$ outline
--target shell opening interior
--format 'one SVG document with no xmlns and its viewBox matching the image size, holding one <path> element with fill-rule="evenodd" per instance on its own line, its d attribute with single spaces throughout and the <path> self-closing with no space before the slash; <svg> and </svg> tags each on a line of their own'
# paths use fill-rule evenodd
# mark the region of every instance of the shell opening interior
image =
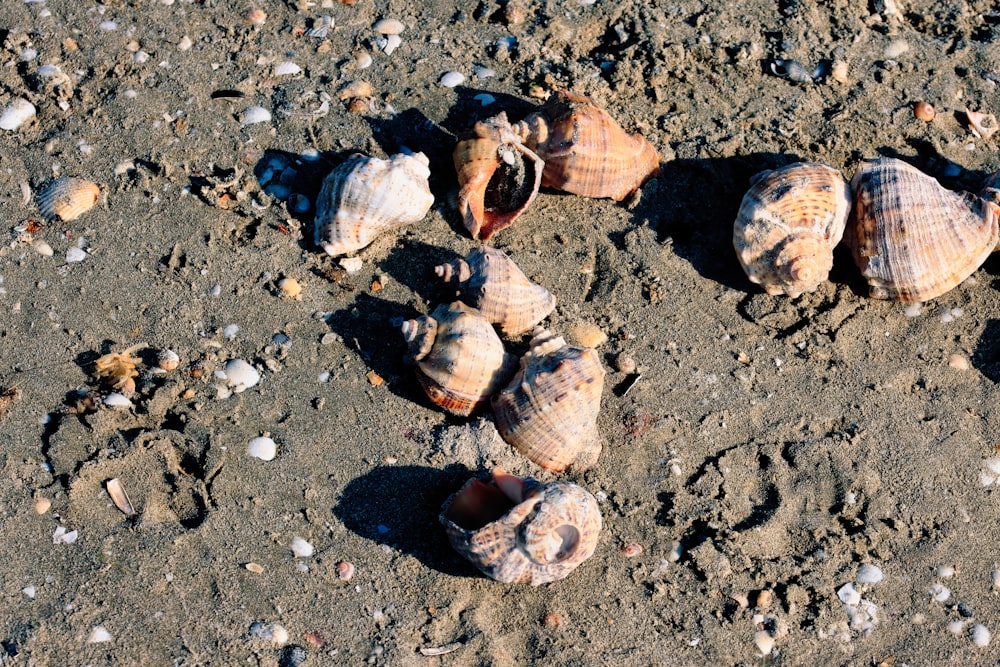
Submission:
<svg viewBox="0 0 1000 667">
<path fill-rule="evenodd" d="M 497 486 L 491 483 L 486 483 L 476 479 L 455 495 L 450 505 L 444 513 L 445 517 L 461 528 L 467 530 L 476 530 L 503 517 L 514 505 L 510 498 Z"/>
<path fill-rule="evenodd" d="M 580 534 L 576 527 L 569 525 L 561 525 L 555 530 L 556 534 L 561 541 L 561 545 L 555 555 L 554 560 L 558 562 L 570 556 L 576 549 L 579 542 Z"/>
<path fill-rule="evenodd" d="M 496 148 L 499 164 L 491 177 L 484 194 L 484 205 L 486 210 L 495 213 L 509 213 L 521 209 L 533 195 L 536 176 L 534 162 L 526 161 L 513 145 L 505 143 Z"/>
</svg>

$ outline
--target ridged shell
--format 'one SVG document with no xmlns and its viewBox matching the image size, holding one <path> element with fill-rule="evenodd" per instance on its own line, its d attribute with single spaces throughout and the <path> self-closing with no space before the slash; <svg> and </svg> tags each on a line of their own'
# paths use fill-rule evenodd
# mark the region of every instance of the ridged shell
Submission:
<svg viewBox="0 0 1000 667">
<path fill-rule="evenodd" d="M 970 193 L 950 191 L 940 186 L 936 180 L 903 161 L 892 158 L 881 158 L 862 163 L 852 181 L 855 203 L 845 236 L 853 251 L 855 260 L 869 284 L 871 297 L 908 302 L 922 302 L 943 294 L 959 284 L 979 268 L 998 243 L 1000 206 Z"/>
<path fill-rule="evenodd" d="M 82 178 L 66 177 L 61 177 L 49 181 L 38 190 L 36 197 L 41 214 L 49 219 L 60 219 L 66 222 L 74 220 L 91 209 L 96 203 L 100 195 L 101 190 L 97 184 Z"/>
<path fill-rule="evenodd" d="M 467 304 L 479 310 L 490 322 L 499 326 L 506 336 L 519 335 L 531 329 L 548 315 L 555 308 L 555 297 L 545 288 L 529 280 L 514 262 L 500 250 L 483 246 L 473 250 L 465 258 L 435 267 L 436 274 L 446 282 L 455 282 L 458 287 L 459 298 Z"/>
<path fill-rule="evenodd" d="M 571 467 L 575 471 L 585 470 L 595 463 L 601 451 L 601 442 L 597 422 L 605 372 L 594 349 L 567 345 L 565 340 L 539 327 L 535 331 L 529 350 L 520 361 L 520 368 L 508 386 L 493 398 L 492 404 L 497 428 L 504 440 L 533 462 L 549 471 L 562 472 Z"/>
<path fill-rule="evenodd" d="M 402 326 L 403 335 L 409 346 L 408 361 L 416 363 L 416 374 L 428 397 L 435 403 L 453 414 L 465 416 L 486 405 L 491 397 L 510 379 L 517 366 L 516 357 L 505 352 L 501 341 L 489 321 L 476 310 L 460 302 L 439 305 L 430 315 L 404 322 Z"/>
<path fill-rule="evenodd" d="M 543 163 L 539 156 L 524 146 L 513 131 L 505 113 L 501 112 L 496 116 L 476 123 L 471 136 L 459 142 L 452 154 L 460 186 L 459 206 L 465 225 L 474 239 L 488 240 L 495 232 L 508 226 L 523 212 L 535 197 L 541 184 Z"/>
<path fill-rule="evenodd" d="M 792 297 L 815 290 L 827 277 L 833 264 L 833 250 L 843 236 L 851 206 L 849 185 L 838 170 L 823 164 L 805 162 L 788 165 L 761 175 L 744 197 L 734 224 L 733 244 L 740 262 L 750 280 L 759 284 L 771 295 L 787 294 Z"/>
<path fill-rule="evenodd" d="M 578 485 L 566 482 L 540 483 L 532 478 L 517 478 L 497 470 L 489 481 L 471 480 L 445 502 L 440 518 L 453 547 L 487 576 L 504 583 L 529 583 L 536 586 L 565 578 L 594 552 L 602 525 L 599 507 L 594 496 Z"/>
<path fill-rule="evenodd" d="M 660 157 L 656 149 L 640 135 L 626 133 L 606 111 L 594 105 L 590 98 L 565 91 L 560 91 L 539 110 L 515 125 L 514 129 L 528 148 L 534 150 L 544 162 L 542 185 L 588 197 L 609 197 L 619 202 L 658 174 Z"/>
<path fill-rule="evenodd" d="M 315 240 L 329 255 L 335 256 L 356 251 L 370 244 L 379 233 L 421 220 L 425 216 L 433 202 L 428 181 L 429 177 L 428 158 L 422 153 L 409 154 L 397 154 L 386 160 L 355 154 L 336 168 L 325 178 L 316 203 Z"/>
</svg>

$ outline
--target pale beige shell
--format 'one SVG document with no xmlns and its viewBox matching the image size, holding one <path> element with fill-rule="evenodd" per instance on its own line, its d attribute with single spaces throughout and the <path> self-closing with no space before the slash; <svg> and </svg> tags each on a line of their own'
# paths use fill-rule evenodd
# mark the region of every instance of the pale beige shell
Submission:
<svg viewBox="0 0 1000 667">
<path fill-rule="evenodd" d="M 420 220 L 425 216 L 434 200 L 429 188 L 429 160 L 423 153 L 397 154 L 386 160 L 355 154 L 332 171 L 325 179 L 316 202 L 315 240 L 331 257 L 353 252 L 369 245 L 380 232 L 391 230 Z"/>
<path fill-rule="evenodd" d="M 505 113 L 501 112 L 496 116 L 476 123 L 471 136 L 458 142 L 452 155 L 460 186 L 458 202 L 464 223 L 474 239 L 488 240 L 494 233 L 510 225 L 523 212 L 536 196 L 541 183 L 543 163 L 540 157 L 522 144 L 520 139 L 513 131 Z"/>
<path fill-rule="evenodd" d="M 660 157 L 656 149 L 638 133 L 629 134 L 604 110 L 596 106 L 589 97 L 560 90 L 539 110 L 512 127 L 528 148 L 534 150 L 544 162 L 542 185 L 587 197 L 609 197 L 619 202 L 658 174 Z"/>
<path fill-rule="evenodd" d="M 497 249 L 484 246 L 473 250 L 464 258 L 435 267 L 436 274 L 446 282 L 457 283 L 459 299 L 477 309 L 492 323 L 499 326 L 506 336 L 519 335 L 531 329 L 551 313 L 555 306 L 555 297 L 545 288 L 529 280 L 515 263 L 504 253 Z"/>
<path fill-rule="evenodd" d="M 432 401 L 453 414 L 465 416 L 486 405 L 491 397 L 511 378 L 517 367 L 516 357 L 505 352 L 502 342 L 490 323 L 477 310 L 459 302 L 439 305 L 430 315 L 404 322 L 402 326 L 403 335 L 408 344 L 407 362 L 416 362 L 416 374 L 425 392 Z"/>
<path fill-rule="evenodd" d="M 820 163 L 800 162 L 761 174 L 744 197 L 734 224 L 733 244 L 740 262 L 750 281 L 759 284 L 771 295 L 787 294 L 792 297 L 815 290 L 827 277 L 833 264 L 833 250 L 842 238 L 851 206 L 849 185 L 838 170 Z"/>
<path fill-rule="evenodd" d="M 852 181 L 855 203 L 845 237 L 853 252 L 855 260 L 869 284 L 871 297 L 908 302 L 920 302 L 935 298 L 955 287 L 979 268 L 997 244 L 1000 233 L 1000 205 L 967 192 L 954 192 L 941 187 L 936 180 L 903 161 L 891 157 L 863 162 Z"/>
<path fill-rule="evenodd" d="M 520 361 L 520 368 L 508 386 L 493 398 L 492 403 L 497 428 L 502 438 L 523 455 L 541 467 L 556 472 L 585 470 L 596 462 L 602 447 L 597 422 L 605 372 L 594 349 L 567 345 L 565 340 L 539 327 L 535 329 L 529 350 Z"/>
<path fill-rule="evenodd" d="M 82 178 L 66 177 L 61 177 L 49 181 L 38 190 L 36 197 L 38 205 L 42 215 L 49 219 L 60 219 L 66 222 L 74 220 L 93 208 L 99 198 L 101 190 L 97 184 Z"/>
<path fill-rule="evenodd" d="M 446 501 L 439 517 L 454 548 L 489 577 L 504 583 L 527 583 L 536 586 L 565 578 L 595 552 L 602 524 L 599 506 L 594 496 L 580 486 L 566 482 L 540 483 L 532 478 L 518 478 L 496 470 L 488 482 L 472 479 Z"/>
</svg>

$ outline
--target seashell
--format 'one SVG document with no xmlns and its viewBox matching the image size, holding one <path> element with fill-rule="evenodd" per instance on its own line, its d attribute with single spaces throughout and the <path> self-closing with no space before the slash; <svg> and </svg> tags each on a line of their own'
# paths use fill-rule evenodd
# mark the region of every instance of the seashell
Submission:
<svg viewBox="0 0 1000 667">
<path fill-rule="evenodd" d="M 787 294 L 792 297 L 815 290 L 827 277 L 833 262 L 833 249 L 842 239 L 851 206 L 849 185 L 838 170 L 820 163 L 802 162 L 792 164 L 761 174 L 744 197 L 734 224 L 733 244 L 742 267 L 751 281 L 760 285 L 771 295 Z"/>
<path fill-rule="evenodd" d="M 535 151 L 544 162 L 542 185 L 587 197 L 609 197 L 619 202 L 659 173 L 659 155 L 656 149 L 639 134 L 627 134 L 605 110 L 596 106 L 588 97 L 560 90 L 540 109 L 512 127 L 528 148 Z"/>
<path fill-rule="evenodd" d="M 486 405 L 489 400 L 511 377 L 516 369 L 516 357 L 505 352 L 501 341 L 489 321 L 476 310 L 460 302 L 439 305 L 430 315 L 404 322 L 402 326 L 403 335 L 408 344 L 407 362 L 416 362 L 417 377 L 429 398 L 435 403 L 453 414 L 465 416 Z"/>
<path fill-rule="evenodd" d="M 14 98 L 0 113 L 0 129 L 11 131 L 15 131 L 36 116 L 36 109 L 34 105 L 27 100 L 20 98 Z"/>
<path fill-rule="evenodd" d="M 452 154 L 460 185 L 459 209 L 467 228 L 474 239 L 487 240 L 496 232 L 510 225 L 534 199 L 542 182 L 543 161 L 537 154 L 524 146 L 508 121 L 506 114 L 502 112 L 496 116 L 475 124 L 472 136 L 459 142 Z"/>
<path fill-rule="evenodd" d="M 922 302 L 944 294 L 971 275 L 998 244 L 1000 208 L 996 203 L 966 192 L 954 192 L 941 187 L 936 180 L 903 161 L 891 157 L 863 162 L 852 181 L 855 198 L 855 205 L 844 237 L 853 251 L 855 260 L 869 284 L 871 297 L 908 302 Z"/>
<path fill-rule="evenodd" d="M 795 60 L 775 59 L 770 64 L 770 71 L 776 76 L 787 79 L 796 83 L 812 83 L 814 79 L 813 75 L 807 70 L 805 66 Z"/>
<path fill-rule="evenodd" d="M 439 84 L 444 87 L 450 88 L 454 88 L 461 84 L 465 81 L 465 75 L 460 72 L 454 71 L 448 71 L 441 76 L 439 80 Z"/>
<path fill-rule="evenodd" d="M 270 111 L 263 107 L 255 105 L 245 108 L 239 115 L 240 126 L 244 127 L 255 124 L 270 122 L 272 118 Z"/>
<path fill-rule="evenodd" d="M 316 203 L 315 240 L 331 256 L 354 252 L 370 244 L 378 233 L 397 228 L 423 219 L 434 200 L 429 188 L 429 159 L 422 153 L 410 154 L 397 154 L 386 160 L 355 154 L 335 169 L 325 178 Z"/>
<path fill-rule="evenodd" d="M 435 267 L 435 272 L 444 282 L 457 282 L 459 298 L 468 305 L 479 310 L 488 321 L 499 326 L 506 336 L 519 335 L 531 329 L 548 315 L 555 308 L 555 297 L 545 288 L 529 280 L 514 262 L 500 250 L 483 246 L 473 250 L 465 258 Z"/>
<path fill-rule="evenodd" d="M 998 130 L 997 118 L 992 114 L 971 111 L 967 108 L 965 112 L 969 126 L 973 129 L 976 134 L 986 140 L 987 140 Z"/>
<path fill-rule="evenodd" d="M 565 578 L 594 552 L 602 525 L 599 507 L 593 495 L 578 485 L 560 481 L 543 484 L 532 478 L 518 478 L 496 469 L 488 482 L 473 478 L 446 501 L 439 518 L 453 547 L 487 576 L 504 583 L 529 583 L 534 586 Z"/>
<path fill-rule="evenodd" d="M 68 177 L 60 177 L 50 181 L 40 188 L 36 196 L 39 208 L 43 216 L 49 219 L 60 219 L 66 222 L 74 220 L 91 209 L 96 203 L 101 191 L 98 185 L 85 179 Z"/>
<path fill-rule="evenodd" d="M 520 368 L 507 387 L 493 398 L 492 403 L 497 428 L 502 438 L 522 454 L 541 467 L 556 472 L 585 470 L 596 462 L 601 450 L 601 439 L 596 425 L 605 373 L 595 349 L 567 345 L 564 339 L 538 326 L 535 330 L 529 350 L 520 361 Z"/>
</svg>

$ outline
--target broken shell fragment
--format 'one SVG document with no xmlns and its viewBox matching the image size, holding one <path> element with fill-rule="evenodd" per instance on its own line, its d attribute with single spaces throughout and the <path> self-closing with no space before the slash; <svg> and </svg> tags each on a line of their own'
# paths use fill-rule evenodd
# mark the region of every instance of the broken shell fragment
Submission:
<svg viewBox="0 0 1000 667">
<path fill-rule="evenodd" d="M 602 525 L 599 507 L 594 496 L 578 485 L 562 481 L 543 484 L 532 478 L 519 478 L 495 469 L 489 481 L 471 479 L 445 502 L 440 517 L 453 548 L 487 576 L 504 583 L 529 583 L 536 586 L 564 578 L 594 553 Z"/>
<path fill-rule="evenodd" d="M 595 463 L 602 448 L 597 422 L 605 372 L 595 349 L 567 345 L 562 337 L 553 336 L 548 330 L 537 327 L 529 349 L 520 362 L 520 368 L 509 384 L 492 401 L 496 426 L 502 438 L 523 455 L 546 470 L 562 472 L 570 468 L 575 471 L 585 470 Z"/>
<path fill-rule="evenodd" d="M 40 188 L 37 194 L 37 202 L 42 215 L 51 220 L 60 219 L 65 222 L 74 220 L 90 210 L 96 203 L 100 194 L 100 188 L 97 184 L 81 178 L 61 177 L 48 182 Z"/>
<path fill-rule="evenodd" d="M 503 345 L 490 323 L 479 311 L 460 302 L 439 305 L 430 315 L 403 322 L 402 332 L 408 344 L 408 361 L 416 362 L 416 374 L 427 396 L 436 404 L 455 415 L 466 416 L 486 405 L 491 397 L 510 379 L 517 367 L 516 357 L 505 352 Z"/>
<path fill-rule="evenodd" d="M 409 154 L 397 154 L 386 160 L 355 154 L 332 171 L 325 179 L 316 203 L 315 240 L 329 255 L 335 256 L 356 251 L 370 244 L 378 233 L 398 228 L 424 218 L 434 200 L 429 188 L 429 159 L 422 153 Z"/>
<path fill-rule="evenodd" d="M 0 113 L 0 129 L 11 131 L 15 131 L 36 116 L 36 109 L 34 105 L 26 99 L 20 98 L 14 98 Z"/>
<path fill-rule="evenodd" d="M 496 232 L 510 225 L 534 199 L 542 182 L 543 161 L 537 154 L 523 145 L 520 139 L 514 132 L 504 112 L 496 116 L 476 123 L 471 136 L 458 142 L 452 154 L 460 186 L 459 209 L 466 227 L 474 239 L 487 240 Z"/>
<path fill-rule="evenodd" d="M 459 298 L 468 305 L 477 309 L 492 323 L 499 326 L 506 336 L 519 335 L 531 329 L 552 312 L 555 306 L 555 297 L 545 288 L 529 280 L 510 258 L 500 250 L 484 246 L 473 250 L 464 258 L 435 267 L 435 272 L 444 282 L 457 284 Z"/>
<path fill-rule="evenodd" d="M 998 125 L 996 117 L 992 114 L 976 112 L 966 109 L 965 112 L 969 126 L 977 134 L 985 140 L 989 140 L 993 134 L 997 131 Z"/>
<path fill-rule="evenodd" d="M 134 515 L 136 512 L 119 478 L 112 478 L 105 483 L 106 489 L 108 494 L 117 508 L 123 513 L 128 516 Z"/>
<path fill-rule="evenodd" d="M 603 109 L 595 105 L 589 97 L 560 90 L 539 110 L 513 126 L 526 147 L 536 152 L 544 162 L 542 185 L 587 197 L 608 197 L 620 202 L 660 172 L 659 155 L 656 149 L 638 133 L 629 134 Z"/>
<path fill-rule="evenodd" d="M 842 238 L 851 206 L 851 198 L 848 183 L 837 169 L 819 163 L 799 162 L 760 175 L 743 199 L 734 225 L 733 244 L 742 267 L 751 281 L 760 285 L 771 295 L 787 294 L 792 297 L 815 290 L 826 279 L 833 264 L 833 250 Z"/>
<path fill-rule="evenodd" d="M 1000 206 L 993 201 L 965 192 L 955 192 L 943 188 L 936 180 L 903 161 L 891 157 L 863 162 L 852 180 L 855 202 L 845 235 L 856 262 L 869 284 L 871 297 L 908 302 L 920 302 L 935 298 L 955 287 L 978 269 L 997 245 L 1000 234 Z"/>
</svg>

